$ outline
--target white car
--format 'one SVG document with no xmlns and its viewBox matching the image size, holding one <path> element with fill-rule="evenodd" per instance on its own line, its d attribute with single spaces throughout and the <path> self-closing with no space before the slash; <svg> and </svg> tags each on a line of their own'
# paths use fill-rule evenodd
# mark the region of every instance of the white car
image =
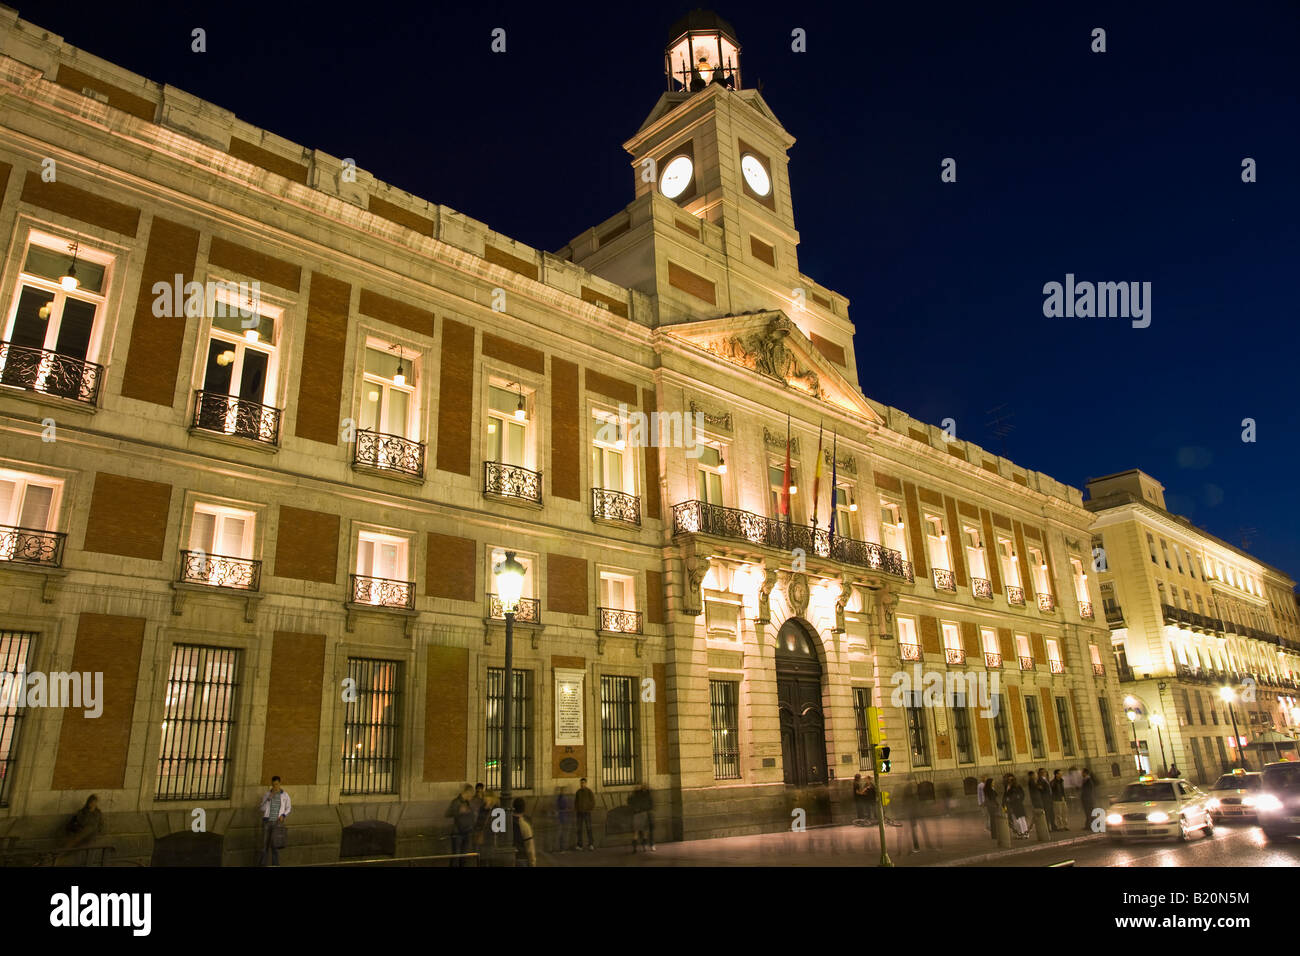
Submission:
<svg viewBox="0 0 1300 956">
<path fill-rule="evenodd" d="M 1201 830 L 1207 837 L 1213 833 L 1213 802 L 1210 796 L 1185 780 L 1144 776 L 1129 785 L 1111 805 L 1106 820 L 1106 829 L 1115 843 L 1132 838 L 1174 838 L 1185 841 L 1193 831 Z"/>
<path fill-rule="evenodd" d="M 1262 784 L 1262 774 L 1257 772 L 1248 772 L 1242 769 L 1234 769 L 1232 772 L 1222 775 L 1211 789 L 1212 802 L 1211 809 L 1217 823 L 1221 823 L 1226 819 L 1249 819 L 1253 820 L 1257 819 L 1256 807 Z"/>
</svg>

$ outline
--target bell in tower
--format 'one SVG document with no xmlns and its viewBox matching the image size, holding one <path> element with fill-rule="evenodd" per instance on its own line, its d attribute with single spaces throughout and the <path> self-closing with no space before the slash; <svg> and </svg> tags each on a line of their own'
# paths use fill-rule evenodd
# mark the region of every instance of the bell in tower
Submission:
<svg viewBox="0 0 1300 956">
<path fill-rule="evenodd" d="M 712 82 L 730 89 L 741 89 L 739 62 L 740 48 L 731 25 L 713 12 L 697 9 L 686 15 L 673 26 L 665 53 L 665 68 L 669 92 L 687 91 L 693 93 L 704 89 Z"/>
</svg>

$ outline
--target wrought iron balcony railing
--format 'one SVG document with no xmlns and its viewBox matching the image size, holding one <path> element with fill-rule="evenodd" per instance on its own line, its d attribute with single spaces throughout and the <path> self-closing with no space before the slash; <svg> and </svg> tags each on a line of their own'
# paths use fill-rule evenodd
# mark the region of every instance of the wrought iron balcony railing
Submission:
<svg viewBox="0 0 1300 956">
<path fill-rule="evenodd" d="M 1035 659 L 1031 656 L 1019 655 L 1019 662 L 1021 671 L 1028 670 L 1033 670 L 1035 667 Z"/>
<path fill-rule="evenodd" d="M 966 657 L 964 649 L 950 647 L 945 649 L 945 657 L 947 663 L 957 665 L 964 664 Z"/>
<path fill-rule="evenodd" d="M 1082 619 L 1090 620 L 1094 619 L 1094 612 L 1091 602 L 1085 601 L 1078 601 L 1079 614 Z"/>
<path fill-rule="evenodd" d="M 1103 605 L 1104 612 L 1108 625 L 1114 627 L 1124 625 L 1124 617 L 1122 607 L 1115 603 L 1110 601 L 1105 601 Z"/>
<path fill-rule="evenodd" d="M 520 597 L 514 616 L 516 623 L 540 624 L 540 603 L 538 599 Z M 495 620 L 505 620 L 505 607 L 499 596 L 495 594 L 488 594 L 488 617 Z"/>
<path fill-rule="evenodd" d="M 983 578 L 971 578 L 972 592 L 975 597 L 983 598 L 991 600 L 993 596 L 993 591 L 991 581 Z"/>
<path fill-rule="evenodd" d="M 413 582 L 352 574 L 351 602 L 355 604 L 411 610 L 415 608 L 415 583 Z"/>
<path fill-rule="evenodd" d="M 1014 605 L 1024 606 L 1025 602 L 1025 598 L 1023 588 L 1009 585 L 1006 589 L 1008 603 Z"/>
<path fill-rule="evenodd" d="M 1065 665 L 1063 661 L 1054 659 L 1049 659 L 1049 669 L 1052 674 L 1063 674 L 1065 671 Z"/>
<path fill-rule="evenodd" d="M 921 661 L 921 649 L 919 645 L 905 642 L 899 642 L 900 660 Z"/>
<path fill-rule="evenodd" d="M 987 667 L 992 668 L 1001 668 L 1003 665 L 1003 659 L 1001 653 L 991 652 L 985 652 L 985 662 Z"/>
<path fill-rule="evenodd" d="M 542 474 L 522 467 L 489 461 L 484 463 L 484 494 L 493 496 L 523 500 L 538 504 L 542 504 Z"/>
<path fill-rule="evenodd" d="M 638 496 L 607 489 L 593 488 L 591 492 L 592 502 L 592 519 L 622 522 L 640 527 L 641 521 L 640 500 Z"/>
<path fill-rule="evenodd" d="M 1120 682 L 1133 682 L 1137 679 L 1130 665 L 1120 664 L 1117 667 L 1117 677 Z"/>
<path fill-rule="evenodd" d="M 8 561 L 56 568 L 61 567 L 62 558 L 66 534 L 13 526 L 0 526 L 0 561 Z"/>
<path fill-rule="evenodd" d="M 934 586 L 937 590 L 944 590 L 952 592 L 956 591 L 955 575 L 951 571 L 946 569 L 934 568 L 932 571 Z"/>
<path fill-rule="evenodd" d="M 860 541 L 837 534 L 831 535 L 828 530 L 790 523 L 737 509 L 692 500 L 678 504 L 673 507 L 674 534 L 703 534 L 743 541 L 787 552 L 800 547 L 806 553 L 896 576 L 910 583 L 914 581 L 912 562 L 903 559 L 901 553 L 878 544 Z"/>
<path fill-rule="evenodd" d="M 261 561 L 206 553 L 202 551 L 182 550 L 179 581 L 183 583 L 251 591 L 258 591 L 260 587 Z"/>
<path fill-rule="evenodd" d="M 366 429 L 356 432 L 354 464 L 382 470 L 398 472 L 410 476 L 422 478 L 424 474 L 426 447 L 424 443 L 398 436 Z"/>
<path fill-rule="evenodd" d="M 92 407 L 96 405 L 104 370 L 100 365 L 54 351 L 35 348 L 5 342 L 0 344 L 0 384 L 25 390 L 73 400 Z"/>
<path fill-rule="evenodd" d="M 1103 664 L 1094 662 L 1092 665 L 1093 672 L 1095 676 L 1104 676 L 1105 669 Z"/>
<path fill-rule="evenodd" d="M 198 390 L 196 398 L 193 427 L 200 429 L 247 439 L 273 446 L 278 445 L 281 409 L 225 394 Z"/>
<path fill-rule="evenodd" d="M 642 616 L 640 612 L 602 607 L 598 608 L 599 628 L 602 631 L 621 633 L 638 634 L 642 633 Z"/>
<path fill-rule="evenodd" d="M 1045 612 L 1053 612 L 1056 606 L 1054 596 L 1049 593 L 1040 593 L 1036 595 L 1039 610 Z"/>
</svg>

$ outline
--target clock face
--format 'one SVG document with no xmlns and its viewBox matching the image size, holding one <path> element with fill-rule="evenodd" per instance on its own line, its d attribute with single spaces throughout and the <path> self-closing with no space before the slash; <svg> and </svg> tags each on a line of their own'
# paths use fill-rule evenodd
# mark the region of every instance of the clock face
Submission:
<svg viewBox="0 0 1300 956">
<path fill-rule="evenodd" d="M 745 180 L 751 189 L 760 197 L 766 197 L 770 191 L 771 187 L 770 178 L 762 162 L 752 154 L 745 154 L 741 159 L 741 167 Z"/>
<path fill-rule="evenodd" d="M 671 160 L 666 166 L 660 180 L 660 186 L 662 194 L 669 199 L 674 199 L 681 195 L 690 183 L 692 177 L 693 167 L 692 161 L 688 156 L 680 155 Z"/>
</svg>

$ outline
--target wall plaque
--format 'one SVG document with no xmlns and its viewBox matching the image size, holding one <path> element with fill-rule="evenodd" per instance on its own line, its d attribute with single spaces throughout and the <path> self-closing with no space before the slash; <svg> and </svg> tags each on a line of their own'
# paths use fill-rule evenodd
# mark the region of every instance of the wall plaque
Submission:
<svg viewBox="0 0 1300 956">
<path fill-rule="evenodd" d="M 583 745 L 585 741 L 583 694 L 585 671 L 574 669 L 554 668 L 555 692 L 555 745 Z"/>
</svg>

